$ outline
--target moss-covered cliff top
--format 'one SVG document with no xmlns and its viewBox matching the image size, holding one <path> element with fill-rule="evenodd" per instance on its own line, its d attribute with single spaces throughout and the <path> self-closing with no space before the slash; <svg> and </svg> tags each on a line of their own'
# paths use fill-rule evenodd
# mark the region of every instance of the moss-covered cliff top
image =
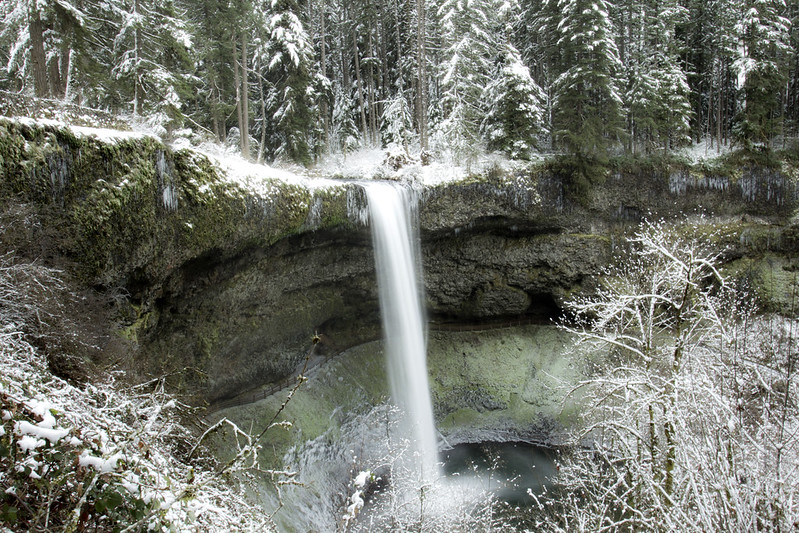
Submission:
<svg viewBox="0 0 799 533">
<path fill-rule="evenodd" d="M 358 224 L 348 206 L 358 191 L 344 183 L 303 180 L 290 174 L 255 166 L 228 168 L 202 154 L 187 150 L 173 151 L 152 136 L 130 132 L 77 127 L 66 127 L 47 121 L 0 119 L 0 190 L 6 207 L 12 202 L 34 206 L 41 221 L 61 232 L 54 251 L 74 260 L 84 278 L 91 283 L 106 285 L 163 279 L 170 269 L 204 254 L 234 254 L 244 246 L 267 246 L 290 234 L 322 227 Z"/>
<path fill-rule="evenodd" d="M 368 224 L 365 197 L 357 182 L 306 177 L 232 158 L 217 158 L 187 149 L 172 150 L 155 137 L 139 133 L 62 125 L 51 120 L 0 119 L 1 200 L 35 206 L 42 222 L 58 230 L 55 252 L 72 259 L 83 277 L 92 284 L 115 285 L 158 284 L 175 267 L 202 256 L 232 257 L 252 247 L 266 247 L 289 235 L 316 230 L 352 230 Z M 784 162 L 779 168 L 748 166 L 734 167 L 665 163 L 654 166 L 634 161 L 601 171 L 601 181 L 586 190 L 576 190 L 567 167 L 542 162 L 528 167 L 496 165 L 475 175 L 439 166 L 410 165 L 393 170 L 386 165 L 378 177 L 408 181 L 419 193 L 422 231 L 436 233 L 502 226 L 504 231 L 593 232 L 617 223 L 627 224 L 645 217 L 675 217 L 689 212 L 716 215 L 753 215 L 774 221 L 791 219 L 799 197 L 796 167 Z"/>
</svg>

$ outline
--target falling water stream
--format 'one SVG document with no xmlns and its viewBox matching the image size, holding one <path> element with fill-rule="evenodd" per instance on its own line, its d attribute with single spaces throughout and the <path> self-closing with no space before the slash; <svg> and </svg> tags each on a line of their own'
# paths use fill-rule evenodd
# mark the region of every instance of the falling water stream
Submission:
<svg viewBox="0 0 799 533">
<path fill-rule="evenodd" d="M 359 414 L 349 412 L 333 437 L 326 434 L 297 446 L 286 461 L 300 472 L 300 485 L 285 490 L 290 508 L 277 517 L 281 531 L 335 531 L 341 529 L 344 510 L 359 500 L 364 511 L 344 529 L 355 531 L 395 531 L 400 524 L 421 531 L 447 531 L 479 523 L 481 514 L 496 495 L 516 504 L 528 499 L 526 488 L 542 485 L 542 476 L 523 476 L 534 467 L 535 452 L 519 443 L 457 446 L 446 453 L 441 464 L 428 377 L 425 315 L 423 310 L 418 238 L 413 218 L 417 211 L 411 187 L 382 181 L 365 184 L 374 251 L 386 360 L 386 370 L 392 402 L 400 411 L 384 403 L 372 406 Z M 375 491 L 367 505 L 352 483 L 358 472 L 375 468 Z M 336 382 L 341 387 L 359 386 L 356 379 L 339 375 Z M 509 469 L 497 469 L 494 456 L 500 456 Z M 342 483 L 349 479 L 346 503 L 342 500 Z M 514 484 L 520 490 L 513 493 L 499 493 Z"/>
<path fill-rule="evenodd" d="M 427 371 L 425 325 L 419 282 L 416 239 L 409 215 L 411 211 L 410 189 L 388 183 L 374 183 L 366 186 L 370 214 L 387 361 L 387 367 L 392 399 L 405 415 L 402 424 L 412 438 L 413 456 L 418 463 L 412 467 L 427 481 L 438 477 L 438 451 Z"/>
</svg>

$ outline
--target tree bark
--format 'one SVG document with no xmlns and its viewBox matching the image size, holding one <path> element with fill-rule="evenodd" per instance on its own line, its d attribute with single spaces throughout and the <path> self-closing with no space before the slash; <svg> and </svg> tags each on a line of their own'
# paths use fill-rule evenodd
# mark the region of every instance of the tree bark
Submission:
<svg viewBox="0 0 799 533">
<path fill-rule="evenodd" d="M 243 125 L 242 99 L 241 88 L 241 79 L 238 62 L 238 52 L 236 38 L 235 34 L 231 38 L 232 44 L 232 65 L 234 73 L 234 82 L 236 93 L 236 102 L 237 122 L 240 138 L 240 146 L 243 155 L 243 139 L 244 133 L 242 125 Z"/>
<path fill-rule="evenodd" d="M 357 84 L 358 98 L 360 113 L 362 138 L 365 142 L 369 140 L 363 89 L 363 83 L 360 66 L 359 52 L 357 42 L 357 35 L 353 34 L 353 49 L 355 65 L 355 71 Z"/>
<path fill-rule="evenodd" d="M 50 84 L 50 94 L 55 98 L 60 98 L 64 96 L 62 90 L 63 84 L 59 67 L 60 61 L 56 58 L 52 58 L 48 65 L 49 76 L 48 77 Z"/>
<path fill-rule="evenodd" d="M 320 64 L 322 77 L 327 79 L 327 60 L 326 41 L 325 6 L 323 2 L 320 12 Z M 323 93 L 321 100 L 321 109 L 323 120 L 324 142 L 326 149 L 329 145 L 329 126 L 328 95 Z"/>
<path fill-rule="evenodd" d="M 241 38 L 242 40 L 241 71 L 242 77 L 241 81 L 242 107 L 242 121 L 240 129 L 241 133 L 241 140 L 242 156 L 249 161 L 250 157 L 249 126 L 248 73 L 248 37 L 246 31 L 244 31 Z"/>
<path fill-rule="evenodd" d="M 339 14 L 338 26 L 340 31 L 339 38 L 339 43 L 345 43 L 338 47 L 342 72 L 343 86 L 348 99 L 351 88 L 350 68 L 348 59 L 345 52 L 347 39 L 348 39 L 346 28 L 344 26 L 344 22 L 348 20 L 347 3 L 344 3 L 344 9 Z"/>
<path fill-rule="evenodd" d="M 31 43 L 31 65 L 33 73 L 35 93 L 37 97 L 49 97 L 49 90 L 46 67 L 46 58 L 43 40 L 43 28 L 39 12 L 36 10 L 32 10 L 29 14 L 29 32 Z"/>
<path fill-rule="evenodd" d="M 267 108 L 264 87 L 264 83 L 262 79 L 258 79 L 259 92 L 261 104 L 261 111 L 263 119 L 263 123 L 261 129 L 261 134 L 260 143 L 258 149 L 257 162 L 260 163 L 263 161 L 266 147 L 267 117 Z"/>
<path fill-rule="evenodd" d="M 416 0 L 417 18 L 417 80 L 418 85 L 417 92 L 417 120 L 419 132 L 421 150 L 428 150 L 427 116 L 427 85 L 425 63 L 426 60 L 425 53 L 426 30 L 425 25 L 425 5 L 424 0 Z"/>
<path fill-rule="evenodd" d="M 73 63 L 73 53 L 72 48 L 65 44 L 61 58 L 61 69 L 62 79 L 61 94 L 65 99 L 69 99 L 70 95 L 70 87 Z"/>
<path fill-rule="evenodd" d="M 134 114 L 140 115 L 143 111 L 144 103 L 144 89 L 142 81 L 144 74 L 141 67 L 143 55 L 143 38 L 140 26 L 137 26 L 134 33 L 135 61 L 136 61 L 134 87 Z M 139 0 L 135 0 L 134 5 L 134 11 L 137 15 L 141 12 Z"/>
<path fill-rule="evenodd" d="M 375 57 L 373 45 L 373 39 L 371 30 L 369 30 L 368 43 L 368 53 L 369 57 L 368 70 L 368 82 L 367 87 L 368 91 L 367 96 L 369 120 L 370 138 L 372 144 L 377 145 L 378 141 L 376 109 L 375 96 L 376 92 L 375 83 L 375 74 L 373 64 Z"/>
</svg>

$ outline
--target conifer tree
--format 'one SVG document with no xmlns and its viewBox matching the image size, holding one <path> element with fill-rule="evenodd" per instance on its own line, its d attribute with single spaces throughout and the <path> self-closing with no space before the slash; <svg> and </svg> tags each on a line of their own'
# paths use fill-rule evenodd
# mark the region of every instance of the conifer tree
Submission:
<svg viewBox="0 0 799 533">
<path fill-rule="evenodd" d="M 786 98 L 784 103 L 785 113 L 785 118 L 783 130 L 784 138 L 791 136 L 796 136 L 799 131 L 799 4 L 792 2 L 788 5 L 789 11 L 789 19 L 791 23 L 790 32 L 790 47 L 792 54 L 790 61 L 790 67 L 787 84 Z"/>
<path fill-rule="evenodd" d="M 239 6 L 225 0 L 204 0 L 186 12 L 191 16 L 191 23 L 197 36 L 196 50 L 197 60 L 201 70 L 196 121 L 207 125 L 215 135 L 218 142 L 224 142 L 228 135 L 228 128 L 234 125 L 230 118 L 237 115 L 237 100 L 233 61 L 239 61 L 239 54 L 233 49 L 239 30 L 241 17 L 250 17 L 252 12 L 246 12 Z"/>
<path fill-rule="evenodd" d="M 492 51 L 496 49 L 496 42 L 490 31 L 490 17 L 493 3 L 489 0 L 444 0 L 438 8 L 438 16 L 442 31 L 443 52 L 444 58 L 440 74 L 442 119 L 435 127 L 435 135 L 439 149 L 449 151 L 457 159 L 467 156 L 480 142 L 480 125 L 486 110 L 482 95 L 492 73 Z"/>
<path fill-rule="evenodd" d="M 132 0 L 115 6 L 123 24 L 112 42 L 116 60 L 112 71 L 118 82 L 117 89 L 124 99 L 132 103 L 132 111 L 137 115 L 150 114 L 150 123 L 157 128 L 164 128 L 163 133 L 178 125 L 182 119 L 181 110 L 184 98 L 190 91 L 187 81 L 194 63 L 188 51 L 192 48 L 191 38 L 185 27 L 183 19 L 172 1 L 156 2 L 149 0 Z"/>
<path fill-rule="evenodd" d="M 740 12 L 737 0 L 694 0 L 688 3 L 688 17 L 681 30 L 684 61 L 690 90 L 690 99 L 692 107 L 692 134 L 695 139 L 707 138 L 711 142 L 715 141 L 718 148 L 729 139 L 737 98 L 733 65 L 739 45 L 735 26 Z"/>
<path fill-rule="evenodd" d="M 792 51 L 789 44 L 789 32 L 790 22 L 784 15 L 786 8 L 784 0 L 747 0 L 744 4 L 744 13 L 736 28 L 741 36 L 742 48 L 741 53 L 735 64 L 743 100 L 736 127 L 736 136 L 745 147 L 750 148 L 754 145 L 768 146 L 775 135 L 779 133 L 781 124 L 780 95 L 785 84 L 788 60 Z"/>
<path fill-rule="evenodd" d="M 399 93 L 387 103 L 381 120 L 384 140 L 388 147 L 401 147 L 406 152 L 413 137 L 413 118 L 411 108 L 403 93 Z"/>
<path fill-rule="evenodd" d="M 272 0 L 267 10 L 265 47 L 259 53 L 264 55 L 265 70 L 262 74 L 266 82 L 267 98 L 265 122 L 268 126 L 266 141 L 267 153 L 273 158 L 286 158 L 307 165 L 311 163 L 312 156 L 309 140 L 309 133 L 313 126 L 312 106 L 314 100 L 311 69 L 313 60 L 312 46 L 303 24 L 297 14 L 301 10 L 293 0 Z"/>
<path fill-rule="evenodd" d="M 36 96 L 61 98 L 67 95 L 72 74 L 75 70 L 76 52 L 82 51 L 84 38 L 89 22 L 86 12 L 68 0 L 24 0 L 19 2 L 9 1 L 0 2 L 0 17 L 4 21 L 0 29 L 0 44 L 5 50 L 4 65 L 8 74 L 16 79 L 17 84 L 24 86 L 32 85 Z"/>
<path fill-rule="evenodd" d="M 666 0 L 654 3 L 631 1 L 627 7 L 628 17 L 626 67 L 628 79 L 628 87 L 625 97 L 628 113 L 628 123 L 631 151 L 638 151 L 639 147 L 648 152 L 657 147 L 669 148 L 689 142 L 690 115 L 691 111 L 688 99 L 689 89 L 685 72 L 678 63 L 676 43 L 674 36 L 676 24 L 684 18 L 686 11 L 673 0 Z"/>
<path fill-rule="evenodd" d="M 615 31 L 609 16 L 611 4 L 608 0 L 557 0 L 557 6 L 561 14 L 558 24 L 549 30 L 557 35 L 557 45 L 561 52 L 560 62 L 557 67 L 560 73 L 553 83 L 553 136 L 557 145 L 573 153 L 585 156 L 593 156 L 605 154 L 611 146 L 617 145 L 623 132 L 622 100 L 619 87 L 619 77 L 622 67 L 615 41 Z"/>
<path fill-rule="evenodd" d="M 507 43 L 496 75 L 483 92 L 483 99 L 490 105 L 487 114 L 482 124 L 482 130 L 489 149 L 504 152 L 513 158 L 522 159 L 529 158 L 531 150 L 537 146 L 539 136 L 544 132 L 544 121 L 546 96 L 532 78 L 528 67 L 523 64 L 520 54 L 513 45 Z"/>
<path fill-rule="evenodd" d="M 333 145 L 336 149 L 345 152 L 356 150 L 360 145 L 360 138 L 357 126 L 354 118 L 355 114 L 353 103 L 344 92 L 341 86 L 337 86 L 334 92 L 334 98 L 332 118 L 331 137 Z"/>
</svg>

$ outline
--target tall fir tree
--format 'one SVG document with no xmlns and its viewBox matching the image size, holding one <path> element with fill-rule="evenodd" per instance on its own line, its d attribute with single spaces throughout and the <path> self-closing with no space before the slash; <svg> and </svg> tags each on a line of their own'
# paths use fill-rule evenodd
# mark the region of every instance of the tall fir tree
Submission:
<svg viewBox="0 0 799 533">
<path fill-rule="evenodd" d="M 747 149 L 756 145 L 767 147 L 780 131 L 782 121 L 781 94 L 786 83 L 789 60 L 792 53 L 790 46 L 790 20 L 785 17 L 787 7 L 784 0 L 747 0 L 744 4 L 744 13 L 737 26 L 741 41 L 740 55 L 734 64 L 738 74 L 738 83 L 742 93 L 742 102 L 736 126 L 736 137 Z"/>
<path fill-rule="evenodd" d="M 607 0 L 548 0 L 556 3 L 561 16 L 555 27 L 549 29 L 556 34 L 560 56 L 557 68 L 560 73 L 553 83 L 553 137 L 559 147 L 582 156 L 604 156 L 612 146 L 618 145 L 623 133 L 623 104 L 619 84 L 622 67 L 616 43 L 616 34 L 608 13 L 613 5 Z"/>
<path fill-rule="evenodd" d="M 732 129 L 732 119 L 735 114 L 737 97 L 733 72 L 733 65 L 738 47 L 735 24 L 740 12 L 737 0 L 691 0 L 688 4 L 688 18 L 680 30 L 686 71 L 692 109 L 692 137 L 696 140 L 706 138 L 719 149 L 729 139 Z"/>
<path fill-rule="evenodd" d="M 16 80 L 18 88 L 32 87 L 35 96 L 62 98 L 68 95 L 72 78 L 79 55 L 85 55 L 85 59 L 90 59 L 91 55 L 86 50 L 85 38 L 88 31 L 91 17 L 73 2 L 68 0 L 23 0 L 18 2 L 10 1 L 0 2 L 0 16 L 4 21 L 0 31 L 0 42 L 5 50 L 5 67 L 9 77 Z"/>
<path fill-rule="evenodd" d="M 467 157 L 481 142 L 480 125 L 486 111 L 486 106 L 482 96 L 493 71 L 492 56 L 498 45 L 491 31 L 491 15 L 497 13 L 493 0 L 443 0 L 438 8 L 438 18 L 442 29 L 443 59 L 439 75 L 441 90 L 440 104 L 442 116 L 440 122 L 435 127 L 436 144 L 439 150 L 448 152 L 456 159 Z"/>
<path fill-rule="evenodd" d="M 300 6 L 292 0 L 272 0 L 266 9 L 265 46 L 259 53 L 263 55 L 264 70 L 261 74 L 266 85 L 266 150 L 270 158 L 286 158 L 308 166 L 312 160 L 312 152 L 309 134 L 313 127 L 312 109 L 314 101 L 312 79 L 313 51 L 311 42 L 302 22 L 297 14 L 301 12 Z"/>
<path fill-rule="evenodd" d="M 789 18 L 791 22 L 790 35 L 791 33 L 790 46 L 792 53 L 788 78 L 786 96 L 784 104 L 785 114 L 785 120 L 783 131 L 784 138 L 792 136 L 795 137 L 799 134 L 799 3 L 795 2 L 791 2 L 788 6 L 789 10 Z"/>
<path fill-rule="evenodd" d="M 483 93 L 483 99 L 490 106 L 482 123 L 482 130 L 489 150 L 497 150 L 517 159 L 528 159 L 533 149 L 538 146 L 540 137 L 545 131 L 544 123 L 546 96 L 531 76 L 528 67 L 523 64 L 519 51 L 511 43 L 506 43 L 498 69 L 493 79 L 487 86 Z"/>
<path fill-rule="evenodd" d="M 191 92 L 189 79 L 194 63 L 189 53 L 192 47 L 191 37 L 186 29 L 184 21 L 173 2 L 155 2 L 151 0 L 130 0 L 116 5 L 122 24 L 114 40 L 115 63 L 112 72 L 118 81 L 117 89 L 132 105 L 133 113 L 139 115 L 148 114 L 150 124 L 165 133 L 181 124 L 183 99 Z"/>
<path fill-rule="evenodd" d="M 686 17 L 686 11 L 674 0 L 663 0 L 652 2 L 632 0 L 623 9 L 628 14 L 626 20 L 626 54 L 627 90 L 625 94 L 628 122 L 629 147 L 632 152 L 643 151 L 648 153 L 658 147 L 668 149 L 689 142 L 691 108 L 688 99 L 689 90 L 686 74 L 679 64 L 677 42 L 675 38 L 675 27 Z"/>
</svg>

